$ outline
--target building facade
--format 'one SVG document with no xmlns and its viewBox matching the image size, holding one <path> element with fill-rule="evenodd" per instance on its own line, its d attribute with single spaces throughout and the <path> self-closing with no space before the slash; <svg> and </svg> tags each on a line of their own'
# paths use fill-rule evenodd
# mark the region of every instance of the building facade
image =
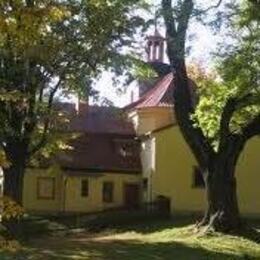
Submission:
<svg viewBox="0 0 260 260">
<path fill-rule="evenodd" d="M 128 117 L 133 123 L 141 143 L 142 150 L 141 154 L 143 170 L 143 199 L 148 202 L 153 201 L 162 196 L 166 198 L 170 201 L 170 209 L 172 214 L 181 213 L 202 212 L 206 207 L 206 202 L 204 184 L 203 179 L 195 159 L 184 139 L 176 122 L 174 112 L 174 102 L 173 98 L 174 84 L 172 83 L 173 77 L 163 60 L 163 54 L 155 59 L 153 54 L 148 52 L 148 60 L 159 75 L 154 84 L 145 89 L 145 91 L 140 91 L 142 94 L 139 99 L 125 107 Z M 242 214 L 260 216 L 260 200 L 256 198 L 260 197 L 259 184 L 260 186 L 260 137 L 255 137 L 249 141 L 240 157 L 236 170 L 238 195 L 239 203 Z M 154 50 L 155 48 L 164 48 L 163 41 L 165 40 L 157 34 L 156 41 L 149 41 L 149 50 Z M 191 93 L 194 92 L 195 87 L 194 83 L 190 80 L 190 85 Z M 164 49 L 158 51 L 158 53 L 164 53 Z"/>
<path fill-rule="evenodd" d="M 58 154 L 50 164 L 35 168 L 28 168 L 25 175 L 24 182 L 23 204 L 26 209 L 31 212 L 52 213 L 87 213 L 122 207 L 127 208 L 135 208 L 141 202 L 141 166 L 139 141 L 137 141 L 135 131 L 131 123 L 123 118 L 120 111 L 116 109 L 107 107 L 88 106 L 80 104 L 80 111 L 74 111 L 74 109 L 69 108 L 74 114 L 70 122 L 68 131 L 79 134 L 77 138 L 70 141 L 69 145 L 73 148 L 72 149 Z"/>
<path fill-rule="evenodd" d="M 173 78 L 169 65 L 164 64 L 164 38 L 156 31 L 154 36 L 148 38 L 148 61 L 158 73 L 158 77 L 146 82 L 141 82 L 138 91 L 140 97 L 121 110 L 104 107 L 95 107 L 79 104 L 77 112 L 74 107 L 69 109 L 74 115 L 70 123 L 69 130 L 81 135 L 70 144 L 73 149 L 57 156 L 54 163 L 45 168 L 31 168 L 27 170 L 24 181 L 24 205 L 27 210 L 47 213 L 51 212 L 72 213 L 90 213 L 119 207 L 130 208 L 138 207 L 140 203 L 156 201 L 160 197 L 165 197 L 169 202 L 171 214 L 183 213 L 202 212 L 206 206 L 205 193 L 203 179 L 195 159 L 181 134 L 175 119 L 173 93 L 174 89 Z M 260 216 L 259 188 L 260 182 L 260 138 L 256 137 L 249 141 L 240 157 L 236 171 L 239 203 L 242 214 Z M 195 87 L 194 83 L 190 79 L 190 89 L 192 94 Z M 122 112 L 127 115 L 127 119 L 123 117 Z"/>
</svg>

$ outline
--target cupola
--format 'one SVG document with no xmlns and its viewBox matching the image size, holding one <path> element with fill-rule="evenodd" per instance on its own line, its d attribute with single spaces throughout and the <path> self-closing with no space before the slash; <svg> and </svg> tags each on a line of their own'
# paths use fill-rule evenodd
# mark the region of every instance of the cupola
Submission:
<svg viewBox="0 0 260 260">
<path fill-rule="evenodd" d="M 154 34 L 155 35 L 152 35 L 148 36 L 147 41 L 147 56 L 148 62 L 152 62 L 151 63 L 155 62 L 162 63 L 164 62 L 165 42 L 165 38 L 161 36 L 161 35 L 157 29 L 156 27 Z"/>
</svg>

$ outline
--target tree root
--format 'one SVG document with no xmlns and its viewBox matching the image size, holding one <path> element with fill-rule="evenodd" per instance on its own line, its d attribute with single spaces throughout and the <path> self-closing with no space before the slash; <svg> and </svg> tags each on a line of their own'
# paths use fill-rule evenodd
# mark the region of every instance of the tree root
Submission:
<svg viewBox="0 0 260 260">
<path fill-rule="evenodd" d="M 235 224 L 229 222 L 225 223 L 222 222 L 217 218 L 213 216 L 209 219 L 204 217 L 202 220 L 195 225 L 194 232 L 195 232 L 202 236 L 206 235 L 211 235 L 215 233 L 220 233 L 232 235 L 242 237 L 244 238 L 260 244 L 260 232 L 255 229 L 247 224 L 248 223 L 239 219 Z"/>
</svg>

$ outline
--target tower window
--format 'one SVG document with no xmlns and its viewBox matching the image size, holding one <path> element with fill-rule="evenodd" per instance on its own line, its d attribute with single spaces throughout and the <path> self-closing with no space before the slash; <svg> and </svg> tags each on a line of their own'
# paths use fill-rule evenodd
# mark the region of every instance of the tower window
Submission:
<svg viewBox="0 0 260 260">
<path fill-rule="evenodd" d="M 159 42 L 155 42 L 154 46 L 155 50 L 155 60 L 159 60 L 160 56 L 160 47 Z"/>
</svg>

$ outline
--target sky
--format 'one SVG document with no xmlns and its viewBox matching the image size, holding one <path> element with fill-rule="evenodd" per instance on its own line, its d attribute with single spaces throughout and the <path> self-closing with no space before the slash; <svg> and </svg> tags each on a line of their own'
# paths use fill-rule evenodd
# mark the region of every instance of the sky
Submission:
<svg viewBox="0 0 260 260">
<path fill-rule="evenodd" d="M 220 35 L 214 35 L 212 31 L 209 27 L 206 27 L 201 24 L 197 22 L 193 21 L 190 25 L 189 34 L 193 36 L 189 43 L 192 47 L 187 59 L 188 63 L 194 62 L 199 63 L 208 68 L 212 66 L 213 60 L 212 52 L 216 51 L 218 44 L 220 41 Z M 115 106 L 122 107 L 130 102 L 130 94 L 127 90 L 125 94 L 119 95 L 112 83 L 112 76 L 109 72 L 104 72 L 102 76 L 95 85 L 95 89 L 99 91 L 101 97 L 104 97 L 112 101 Z M 198 0 L 203 8 L 208 8 L 207 2 L 200 0 Z M 165 33 L 163 26 L 159 28 L 161 34 L 164 35 Z M 151 28 L 147 33 L 148 35 L 154 32 L 154 28 Z M 153 1 L 156 5 L 161 1 L 155 0 L 157 1 Z M 218 1 L 208 1 L 212 4 Z M 137 86 L 131 86 L 132 88 Z M 142 15 L 147 15 L 146 13 Z M 145 50 L 142 51 L 145 52 Z"/>
</svg>

